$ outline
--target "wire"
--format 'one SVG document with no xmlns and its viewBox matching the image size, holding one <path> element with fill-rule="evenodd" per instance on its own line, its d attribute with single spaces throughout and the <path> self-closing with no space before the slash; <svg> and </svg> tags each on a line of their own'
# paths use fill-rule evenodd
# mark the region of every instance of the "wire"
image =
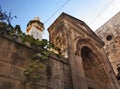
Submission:
<svg viewBox="0 0 120 89">
<path fill-rule="evenodd" d="M 59 8 L 58 9 L 58 10 L 51 15 L 44 23 L 45 24 L 55 15 L 67 4 L 70 0 L 68 0 Z"/>
<path fill-rule="evenodd" d="M 107 8 L 112 4 L 114 0 L 113 0 L 104 8 L 103 9 L 99 14 L 98 12 L 98 14 L 89 24 L 89 25 L 93 23 L 103 12 L 106 8 Z"/>
</svg>

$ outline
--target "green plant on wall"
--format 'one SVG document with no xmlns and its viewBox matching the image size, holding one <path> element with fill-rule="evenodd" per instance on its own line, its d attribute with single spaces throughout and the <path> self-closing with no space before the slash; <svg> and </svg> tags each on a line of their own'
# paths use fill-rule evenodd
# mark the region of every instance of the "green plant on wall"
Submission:
<svg viewBox="0 0 120 89">
<path fill-rule="evenodd" d="M 53 54 L 53 51 L 50 51 L 51 49 L 57 51 L 58 51 L 59 54 L 56 55 L 59 57 L 61 56 L 61 52 L 60 48 L 57 47 L 53 44 L 47 40 L 45 39 L 40 40 L 36 39 L 33 38 L 33 36 L 27 35 L 21 31 L 20 25 L 16 25 L 14 28 L 11 24 L 11 20 L 14 18 L 16 18 L 16 16 L 12 16 L 11 13 L 7 14 L 6 12 L 1 9 L 1 6 L 0 9 L 0 33 L 2 33 L 1 36 L 2 34 L 3 36 L 2 30 L 6 31 L 4 32 L 6 35 L 6 33 L 11 37 L 14 39 L 20 39 L 22 43 L 26 45 L 26 43 L 30 45 L 29 46 L 35 50 L 37 51 L 32 55 L 32 60 L 30 61 L 33 61 L 29 64 L 28 69 L 27 67 L 23 73 L 25 75 L 25 79 L 24 84 L 26 87 L 25 89 L 30 89 L 32 83 L 33 86 L 35 83 L 43 78 L 45 78 L 41 75 L 40 74 L 40 69 L 45 69 L 46 66 L 45 63 L 52 52 Z M 46 70 L 48 73 L 50 76 L 50 71 L 48 70 Z"/>
<path fill-rule="evenodd" d="M 32 55 L 32 63 L 30 63 L 28 67 L 23 73 L 26 77 L 25 78 L 24 84 L 26 88 L 26 89 L 30 89 L 26 87 L 31 87 L 29 86 L 34 85 L 37 84 L 35 83 L 44 78 L 42 75 L 39 74 L 41 74 L 40 71 L 41 69 L 45 69 L 46 65 L 44 64 L 45 60 L 46 62 L 51 53 L 52 53 L 54 52 L 49 50 L 51 49 L 57 51 L 58 51 L 59 54 L 55 54 L 59 57 L 61 57 L 61 52 L 60 48 L 57 47 L 53 44 L 52 43 L 45 39 L 39 40 L 35 39 L 31 36 L 29 35 L 25 35 L 24 32 L 23 34 L 19 25 L 16 25 L 10 32 L 9 30 L 9 35 L 14 38 L 17 39 L 21 39 L 21 41 L 23 44 L 26 43 L 31 44 L 29 45 L 37 51 Z M 47 70 L 48 74 L 49 77 L 50 77 L 49 75 L 51 75 L 49 70 Z"/>
</svg>

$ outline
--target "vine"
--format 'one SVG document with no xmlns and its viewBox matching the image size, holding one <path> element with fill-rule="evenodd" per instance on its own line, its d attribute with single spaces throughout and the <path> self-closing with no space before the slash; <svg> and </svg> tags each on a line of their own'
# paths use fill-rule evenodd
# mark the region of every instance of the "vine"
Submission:
<svg viewBox="0 0 120 89">
<path fill-rule="evenodd" d="M 58 53 L 59 54 L 55 54 L 59 57 L 61 57 L 61 50 L 53 44 L 47 40 L 46 39 L 38 40 L 34 39 L 33 37 L 29 35 L 25 35 L 25 33 L 22 33 L 21 29 L 19 25 L 16 25 L 10 32 L 9 30 L 9 35 L 13 37 L 15 39 L 19 39 L 17 38 L 21 39 L 21 40 L 23 44 L 27 43 L 33 48 L 37 51 L 36 53 L 32 55 L 33 59 L 32 57 L 32 62 L 33 63 L 29 64 L 28 68 L 22 73 L 26 76 L 25 82 L 24 80 L 24 85 L 28 87 L 29 86 L 32 84 L 33 85 L 35 85 L 35 83 L 43 78 L 44 78 L 41 74 L 40 76 L 40 71 L 38 70 L 42 69 L 40 68 L 45 69 L 45 64 L 42 62 L 45 62 L 53 51 L 50 51 L 51 49 L 57 51 Z M 48 73 L 48 77 L 50 77 L 51 74 L 49 70 L 47 68 L 46 72 Z"/>
<path fill-rule="evenodd" d="M 40 40 L 36 39 L 33 38 L 33 36 L 27 35 L 21 31 L 20 25 L 16 25 L 14 28 L 11 24 L 11 20 L 14 18 L 18 18 L 16 16 L 12 16 L 10 11 L 9 15 L 8 13 L 7 15 L 6 11 L 3 11 L 0 6 L 0 35 L 6 34 L 10 35 L 13 39 L 20 39 L 23 44 L 28 44 L 37 51 L 34 55 L 33 53 L 32 63 L 30 64 L 29 65 L 27 69 L 24 69 L 26 70 L 22 73 L 25 75 L 25 80 L 23 84 L 27 87 L 24 89 L 30 89 L 32 83 L 33 86 L 37 81 L 38 81 L 42 79 L 43 77 L 44 76 L 40 75 L 40 71 L 38 71 L 42 68 L 43 69 L 46 67 L 44 63 L 45 63 L 45 62 L 53 51 L 50 51 L 51 49 L 58 52 L 58 54 L 55 54 L 59 57 L 61 57 L 61 52 L 60 48 L 57 47 L 53 44 L 47 40 L 45 39 Z M 51 74 L 50 72 L 51 71 L 47 69 L 46 72 L 50 74 L 48 74 L 49 78 Z M 49 64 L 48 67 L 50 67 Z"/>
</svg>

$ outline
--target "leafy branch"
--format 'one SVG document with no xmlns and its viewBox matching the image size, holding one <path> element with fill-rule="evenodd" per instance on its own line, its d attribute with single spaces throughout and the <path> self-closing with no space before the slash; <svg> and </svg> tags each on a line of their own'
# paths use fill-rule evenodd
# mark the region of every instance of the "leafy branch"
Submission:
<svg viewBox="0 0 120 89">
<path fill-rule="evenodd" d="M 12 16 L 11 11 L 8 15 L 5 10 L 4 12 L 1 8 L 0 6 L 0 28 L 1 32 L 0 32 L 1 34 L 3 30 L 7 32 L 7 34 L 8 34 L 15 39 L 21 39 L 21 41 L 23 44 L 27 43 L 33 48 L 37 51 L 34 55 L 33 53 L 32 63 L 31 64 L 30 63 L 28 67 L 23 73 L 26 77 L 25 84 L 32 83 L 37 83 L 35 82 L 39 80 L 43 77 L 40 74 L 40 69 L 43 68 L 43 69 L 45 68 L 45 64 L 42 62 L 45 62 L 53 51 L 57 51 L 58 52 L 57 56 L 60 57 L 62 53 L 61 52 L 60 48 L 57 47 L 52 43 L 45 39 L 39 40 L 34 39 L 33 36 L 27 35 L 21 31 L 20 25 L 16 25 L 14 28 L 11 24 L 11 22 L 13 18 L 17 18 L 16 16 Z M 52 48 L 52 52 L 51 50 Z M 50 71 L 49 72 L 50 74 Z"/>
<path fill-rule="evenodd" d="M 12 16 L 12 13 L 10 11 L 7 15 L 7 12 L 2 10 L 1 5 L 0 8 L 0 22 L 6 22 L 9 26 L 13 26 L 11 24 L 11 22 L 13 18 L 17 18 L 17 16 Z"/>
<path fill-rule="evenodd" d="M 25 85 L 29 83 L 34 83 L 42 79 L 44 77 L 40 75 L 40 71 L 41 67 L 43 70 L 45 67 L 44 61 L 45 62 L 47 60 L 51 53 L 53 53 L 53 51 L 51 51 L 51 49 L 57 51 L 58 53 L 59 54 L 55 54 L 59 57 L 61 56 L 61 52 L 60 48 L 57 47 L 53 44 L 47 40 L 46 39 L 38 40 L 34 39 L 33 36 L 27 35 L 26 36 L 24 32 L 23 34 L 19 25 L 17 25 L 9 32 L 10 36 L 11 36 L 16 39 L 18 38 L 22 40 L 21 41 L 24 43 L 22 44 L 26 43 L 30 44 L 31 47 L 35 49 L 36 49 L 37 52 L 33 54 L 32 62 L 33 63 L 29 64 L 28 68 L 22 73 L 26 76 Z"/>
</svg>

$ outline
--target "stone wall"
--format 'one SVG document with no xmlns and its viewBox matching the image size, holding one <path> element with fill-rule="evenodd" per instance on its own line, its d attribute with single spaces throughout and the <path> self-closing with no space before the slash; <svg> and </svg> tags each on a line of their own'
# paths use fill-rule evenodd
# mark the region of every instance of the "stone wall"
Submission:
<svg viewBox="0 0 120 89">
<path fill-rule="evenodd" d="M 0 39 L 0 73 L 0 89 L 28 89 L 23 86 L 23 82 L 25 81 L 25 76 L 23 75 L 23 71 L 27 68 L 32 61 L 32 55 L 37 51 L 33 49 L 32 48 L 22 44 L 21 42 L 16 42 L 19 41 L 8 36 L 1 36 Z M 53 54 L 49 58 L 46 62 L 42 64 L 46 66 L 44 68 L 40 69 L 40 75 L 44 76 L 43 77 L 42 79 L 38 81 L 36 85 L 35 84 L 34 89 L 72 89 L 71 78 L 68 62 L 67 63 L 66 59 L 61 59 L 57 58 L 57 56 Z M 32 86 L 31 88 L 27 88 L 29 89 L 33 89 Z"/>
<path fill-rule="evenodd" d="M 102 42 L 103 40 L 105 44 L 104 47 L 106 53 L 113 68 L 116 75 L 118 74 L 118 72 L 117 68 L 120 63 L 120 13 L 117 14 L 108 21 L 96 31 L 97 35 L 102 39 Z"/>
</svg>

